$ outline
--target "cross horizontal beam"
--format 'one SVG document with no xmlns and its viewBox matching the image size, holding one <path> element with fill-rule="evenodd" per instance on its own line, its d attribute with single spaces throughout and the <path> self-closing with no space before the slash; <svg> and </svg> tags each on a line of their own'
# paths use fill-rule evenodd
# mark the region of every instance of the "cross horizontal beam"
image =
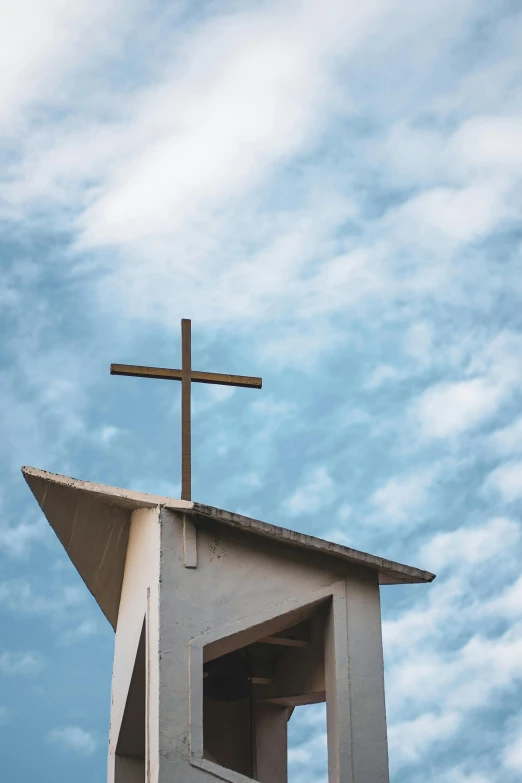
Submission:
<svg viewBox="0 0 522 783">
<path fill-rule="evenodd" d="M 116 375 L 182 381 L 182 371 L 178 369 L 161 368 L 142 366 L 118 364 L 111 364 L 110 371 L 111 375 Z M 193 382 L 262 389 L 262 379 L 259 377 L 255 377 L 205 372 L 191 370 L 191 381 Z"/>
</svg>

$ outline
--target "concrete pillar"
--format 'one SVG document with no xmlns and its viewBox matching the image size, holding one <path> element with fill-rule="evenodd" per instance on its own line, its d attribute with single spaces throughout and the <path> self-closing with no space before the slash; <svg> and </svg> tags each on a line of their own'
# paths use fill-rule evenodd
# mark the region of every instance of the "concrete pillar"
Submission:
<svg viewBox="0 0 522 783">
<path fill-rule="evenodd" d="M 378 576 L 370 571 L 362 571 L 345 580 L 345 596 L 338 591 L 333 597 L 332 608 L 327 624 L 326 641 L 326 679 L 329 783 L 389 783 L 380 606 Z"/>
<path fill-rule="evenodd" d="M 256 780 L 262 783 L 287 783 L 287 738 L 288 708 L 277 705 L 258 703 L 255 707 L 255 738 L 256 760 Z"/>
<path fill-rule="evenodd" d="M 157 778 L 158 758 L 157 678 L 159 638 L 158 627 L 160 530 L 159 525 L 159 508 L 139 509 L 132 513 L 123 583 L 116 632 L 113 671 L 109 738 L 108 783 L 132 783 L 145 780 L 145 758 Z M 155 783 L 152 773 L 147 783 Z"/>
</svg>

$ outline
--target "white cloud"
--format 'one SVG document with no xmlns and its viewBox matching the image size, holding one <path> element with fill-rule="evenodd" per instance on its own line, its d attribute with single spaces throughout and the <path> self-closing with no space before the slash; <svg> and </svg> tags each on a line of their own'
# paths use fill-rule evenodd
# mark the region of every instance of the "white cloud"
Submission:
<svg viewBox="0 0 522 783">
<path fill-rule="evenodd" d="M 454 357 L 448 351 L 449 365 L 462 366 L 460 380 L 442 380 L 429 387 L 413 401 L 410 411 L 412 425 L 419 428 L 424 439 L 435 439 L 456 438 L 488 422 L 519 388 L 521 376 L 522 335 L 515 331 L 502 330 L 481 345 L 472 339 L 464 339 L 461 345 L 454 344 Z"/>
<path fill-rule="evenodd" d="M 88 370 L 89 362 L 88 352 L 80 356 L 66 340 L 48 339 L 56 320 L 41 303 L 35 290 L 28 291 L 19 283 L 23 302 L 11 316 L 7 341 L 13 356 L 0 375 L 0 392 L 3 402 L 0 412 L 0 428 L 2 432 L 2 448 L 0 455 L 6 472 L 18 472 L 21 464 L 38 464 L 44 457 L 48 460 L 60 455 L 67 465 L 67 446 L 71 438 L 80 438 L 85 434 L 83 414 L 87 399 L 87 389 L 92 388 L 92 377 Z M 39 534 L 38 528 L 30 529 L 24 522 L 18 531 L 7 528 L 4 538 L 7 547 L 14 549 L 19 543 L 22 549 L 23 539 Z M 27 311 L 31 312 L 30 329 L 27 322 Z"/>
<path fill-rule="evenodd" d="M 522 452 L 522 415 L 507 426 L 497 430 L 490 437 L 491 444 L 497 452 L 503 455 L 508 455 Z"/>
<path fill-rule="evenodd" d="M 324 733 L 315 736 L 305 744 L 295 747 L 290 748 L 288 752 L 288 761 L 290 766 L 297 766 L 297 764 L 310 764 L 312 761 L 316 761 L 319 754 L 326 756 L 326 749 L 327 735 Z"/>
<path fill-rule="evenodd" d="M 352 518 L 354 513 L 353 505 L 344 503 L 339 509 L 338 513 L 338 517 L 340 521 L 344 522 Z"/>
<path fill-rule="evenodd" d="M 416 226 L 417 230 L 434 231 L 438 232 L 449 240 L 461 242 L 470 242 L 486 235 L 512 211 L 508 207 L 508 195 L 503 182 L 493 184 L 489 181 L 468 186 L 463 188 L 439 187 L 427 190 L 412 198 L 400 211 L 400 216 L 409 225 Z"/>
<path fill-rule="evenodd" d="M 228 386 L 210 385 L 202 385 L 202 388 L 193 391 L 192 411 L 194 416 L 200 415 L 209 409 L 231 398 L 237 392 L 236 388 Z"/>
<path fill-rule="evenodd" d="M 428 468 L 391 478 L 371 495 L 369 499 L 369 505 L 373 508 L 374 522 L 383 523 L 387 521 L 396 524 L 415 524 L 419 516 L 423 514 L 429 497 L 429 493 L 436 476 L 436 469 Z"/>
<path fill-rule="evenodd" d="M 36 522 L 22 521 L 14 524 L 9 521 L 5 507 L 3 496 L 0 490 L 0 553 L 13 558 L 21 558 L 27 555 L 32 544 L 43 539 L 47 533 L 46 526 L 43 520 L 39 518 Z"/>
<path fill-rule="evenodd" d="M 94 620 L 84 620 L 73 628 L 63 633 L 60 639 L 60 642 L 65 645 L 71 644 L 88 639 L 94 635 L 96 635 L 98 631 L 98 623 Z"/>
<path fill-rule="evenodd" d="M 123 93 L 117 79 L 112 83 L 109 62 L 106 91 L 97 81 L 87 110 L 71 104 L 69 114 L 56 126 L 51 118 L 21 143 L 21 164 L 12 168 L 4 193 L 8 209 L 47 208 L 47 204 L 66 206 L 63 219 L 83 248 L 115 247 L 96 288 L 103 304 L 120 307 L 133 318 L 147 318 L 169 327 L 180 316 L 170 293 L 177 289 L 194 308 L 193 315 L 213 329 L 242 323 L 245 330 L 255 331 L 261 322 L 277 321 L 277 329 L 263 330 L 263 357 L 281 366 L 308 367 L 347 338 L 348 331 L 331 318 L 344 319 L 416 285 L 440 285 L 450 264 L 422 262 L 422 272 L 401 280 L 396 263 L 420 219 L 437 223 L 446 233 L 473 232 L 490 224 L 481 218 L 487 207 L 490 223 L 501 218 L 488 202 L 500 189 L 470 175 L 457 183 L 440 176 L 415 195 L 401 210 L 402 229 L 397 228 L 397 209 L 390 206 L 391 222 L 365 219 L 358 188 L 354 191 L 352 178 L 340 173 L 337 159 L 319 167 L 312 155 L 333 118 L 375 114 L 374 94 L 387 95 L 377 108 L 411 118 L 411 128 L 422 105 L 422 78 L 395 79 L 404 86 L 393 102 L 388 101 L 390 62 L 399 64 L 398 51 L 433 62 L 449 50 L 446 3 L 407 4 L 405 14 L 398 17 L 390 0 L 373 0 L 362 5 L 329 0 L 320 14 L 314 2 L 270 3 L 238 10 L 226 5 L 217 14 L 213 8 L 181 30 L 172 30 L 175 54 L 169 58 L 159 42 L 164 59 L 152 74 L 137 74 L 137 83 Z M 273 177 L 290 163 L 299 173 L 298 196 L 284 197 L 268 208 L 262 198 Z M 376 88 L 360 94 L 346 76 L 345 65 L 358 65 L 370 52 L 373 65 L 367 77 Z M 465 34 L 477 13 L 469 1 L 452 10 L 452 35 Z M 353 221 L 360 233 L 357 243 L 339 240 L 347 221 Z M 372 139 L 373 149 L 357 161 L 366 170 L 383 138 Z M 92 22 L 83 6 L 77 11 L 79 36 Z M 419 40 L 428 23 L 433 36 L 428 51 L 420 51 Z M 114 46 L 124 50 L 129 24 L 122 24 Z M 443 150 L 451 133 L 440 130 L 434 148 Z M 121 4 L 113 2 L 106 16 L 120 19 Z M 342 143 L 336 140 L 333 154 L 346 158 Z M 396 34 L 385 38 L 378 33 L 391 24 Z M 140 3 L 132 4 L 131 15 L 146 13 Z M 407 142 L 401 165 L 406 166 L 412 145 Z M 142 28 L 154 40 L 156 22 Z M 53 0 L 60 21 L 64 3 Z M 96 3 L 92 19 L 106 11 Z M 389 163 L 383 177 L 395 177 Z M 455 142 L 454 157 L 465 144 Z M 455 205 L 463 214 L 453 218 Z"/>
<path fill-rule="evenodd" d="M 492 490 L 498 493 L 506 503 L 511 503 L 522 498 L 522 461 L 513 461 L 502 464 L 491 472 L 487 477 L 484 484 L 484 488 L 487 492 Z"/>
<path fill-rule="evenodd" d="M 497 175 L 499 171 L 506 170 L 510 173 L 522 170 L 522 116 L 490 116 L 486 115 L 474 117 L 463 123 L 451 139 L 448 154 L 452 163 L 458 162 L 461 168 L 467 166 L 476 170 L 489 169 Z"/>
<path fill-rule="evenodd" d="M 442 743 L 449 738 L 452 738 L 462 722 L 462 716 L 457 712 L 451 712 L 439 714 L 430 712 L 422 714 L 411 720 L 395 723 L 389 727 L 388 736 L 394 767 L 399 768 L 407 764 L 420 760 L 434 744 Z"/>
<path fill-rule="evenodd" d="M 454 578 L 446 581 L 437 581 L 431 591 L 425 599 L 412 607 L 408 607 L 395 618 L 383 622 L 383 637 L 388 658 L 397 662 L 405 652 L 405 644 L 412 646 L 420 644 L 439 636 L 442 628 L 448 616 L 461 600 L 464 587 L 462 581 Z"/>
<path fill-rule="evenodd" d="M 99 434 L 99 438 L 103 444 L 108 444 L 112 443 L 119 434 L 120 434 L 121 430 L 113 425 L 105 425 L 100 428 Z"/>
<path fill-rule="evenodd" d="M 493 616 L 503 617 L 512 620 L 522 618 L 522 576 L 513 583 L 507 586 L 499 595 L 487 602 L 484 608 L 485 613 L 489 613 Z"/>
<path fill-rule="evenodd" d="M 65 749 L 85 756 L 90 755 L 94 752 L 98 744 L 93 734 L 88 732 L 81 728 L 74 726 L 69 727 L 57 728 L 50 731 L 48 735 L 48 742 L 59 745 Z"/>
<path fill-rule="evenodd" d="M 421 549 L 421 557 L 428 559 L 426 565 L 450 563 L 450 568 L 428 590 L 417 604 L 397 613 L 395 619 L 383 622 L 388 714 L 392 717 L 389 730 L 392 767 L 420 764 L 442 742 L 455 749 L 463 731 L 467 733 L 477 709 L 497 708 L 505 693 L 511 693 L 522 684 L 522 577 L 509 584 L 514 574 L 518 576 L 521 545 L 520 529 L 512 520 L 497 518 L 472 527 L 435 535 Z M 433 780 L 490 782 L 491 778 L 481 767 L 471 763 L 450 769 L 439 769 Z M 513 758 L 516 759 L 517 736 L 513 735 Z M 490 567 L 492 556 L 497 560 L 493 574 Z"/>
<path fill-rule="evenodd" d="M 61 585 L 54 587 L 52 591 L 46 595 L 40 590 L 36 590 L 30 582 L 22 579 L 16 580 L 6 580 L 0 583 L 0 604 L 17 613 L 42 615 L 53 619 L 62 618 L 73 607 L 78 608 L 86 599 L 86 593 L 84 588 L 79 586 Z"/>
<path fill-rule="evenodd" d="M 522 773 L 522 720 L 519 719 L 516 723 L 515 730 L 511 732 L 511 737 L 504 749 L 503 756 L 503 764 L 510 770 Z"/>
<path fill-rule="evenodd" d="M 394 367 L 388 364 L 379 364 L 370 374 L 364 385 L 365 388 L 372 391 L 378 389 L 385 384 L 391 381 L 395 381 L 401 378 L 401 373 Z"/>
<path fill-rule="evenodd" d="M 444 783 L 491 783 L 492 780 L 490 776 L 486 777 L 479 773 L 470 772 L 465 772 L 462 767 L 462 765 L 457 765 L 459 766 L 444 773 Z M 429 778 L 434 783 L 438 783 L 438 778 Z"/>
<path fill-rule="evenodd" d="M 428 649 L 440 642 L 449 641 L 454 630 L 465 633 L 471 638 L 479 625 L 483 625 L 486 620 L 503 618 L 512 622 L 522 619 L 522 578 L 495 590 L 489 599 L 484 598 L 472 587 L 474 578 L 482 574 L 489 574 L 489 561 L 493 556 L 501 566 L 502 573 L 509 575 L 517 561 L 521 540 L 520 531 L 511 521 L 501 518 L 488 521 L 481 527 L 459 530 L 449 534 L 436 534 L 433 539 L 422 547 L 419 559 L 425 567 L 441 569 L 442 573 L 424 598 L 418 604 L 403 610 L 394 620 L 386 620 L 383 624 L 383 636 L 389 660 L 399 663 L 402 655 L 409 656 L 409 646 L 422 645 Z M 432 667 L 429 660 L 432 653 L 423 652 L 425 662 L 416 665 Z M 404 675 L 409 678 L 408 664 L 405 660 Z M 441 654 L 437 648 L 435 659 Z M 491 533 L 500 535 L 490 538 Z"/>
<path fill-rule="evenodd" d="M 320 14 L 315 4 L 307 0 L 297 3 L 268 3 L 242 10 L 224 6 L 220 14 L 206 13 L 198 23 L 185 28 L 185 36 L 176 36 L 176 55 L 163 66 L 163 81 L 138 91 L 129 107 L 124 95 L 110 117 L 121 114 L 112 124 L 104 111 L 104 122 L 76 133 L 61 148 L 50 139 L 41 139 L 44 154 L 30 178 L 55 191 L 48 177 L 64 178 L 69 184 L 76 174 L 99 182 L 91 191 L 91 202 L 82 220 L 86 241 L 93 243 L 126 243 L 175 232 L 183 222 L 197 219 L 200 212 L 216 206 L 266 179 L 276 163 L 312 143 L 333 108 L 331 99 L 335 93 L 333 79 L 339 58 L 346 58 L 355 49 L 359 49 L 369 32 L 382 24 L 387 1 L 373 0 L 363 6 L 329 0 Z M 41 181 L 50 157 L 55 166 Z"/>
<path fill-rule="evenodd" d="M 272 320 L 277 312 L 278 334 L 264 334 L 265 357 L 303 367 L 346 335 L 328 319 L 391 297 L 401 288 L 391 259 L 401 254 L 393 231 L 382 241 L 338 242 L 343 225 L 352 218 L 375 238 L 375 222 L 362 219 L 349 183 L 340 186 L 337 162 L 317 173 L 315 162 L 302 164 L 334 117 L 362 110 L 368 98 L 358 94 L 359 106 L 353 102 L 343 66 L 384 40 L 378 31 L 391 24 L 396 32 L 376 58 L 385 75 L 396 58 L 386 49 L 390 42 L 420 56 L 418 33 L 429 21 L 438 55 L 448 47 L 444 4 L 429 2 L 419 15 L 416 3 L 408 3 L 409 12 L 398 18 L 390 0 L 373 0 L 362 5 L 329 0 L 320 14 L 315 3 L 268 3 L 241 11 L 225 7 L 220 14 L 208 13 L 176 35 L 176 56 L 164 63 L 156 83 L 136 86 L 131 99 L 111 88 L 92 102 L 88 118 L 62 120 L 58 134 L 52 122 L 26 144 L 24 161 L 15 169 L 5 198 L 13 205 L 60 203 L 67 206 L 68 216 L 81 213 L 72 230 L 90 247 L 117 246 L 98 293 L 113 309 L 116 302 L 128 313 L 171 325 L 179 315 L 169 294 L 175 287 L 194 305 L 194 316 L 215 328 L 220 325 Z M 261 191 L 277 168 L 297 158 L 304 177 L 296 200 L 266 209 Z M 451 12 L 456 29 L 465 31 L 474 8 L 468 1 Z M 423 266 L 423 280 L 430 279 L 430 270 Z M 413 108 L 419 97 L 408 91 Z"/>
<path fill-rule="evenodd" d="M 441 382 L 427 389 L 414 404 L 414 414 L 421 428 L 421 432 L 425 438 L 445 438 L 459 435 L 478 425 L 483 421 L 494 414 L 505 395 L 505 391 L 502 386 L 496 385 L 484 378 L 475 378 L 458 382 Z"/>
<path fill-rule="evenodd" d="M 316 323 L 300 324 L 298 328 L 294 323 L 284 326 L 279 334 L 271 334 L 260 348 L 261 362 L 277 370 L 290 367 L 303 372 L 311 372 L 315 369 L 320 358 L 337 347 L 339 343 L 339 336 L 334 334 L 329 324 L 323 321 Z"/>
<path fill-rule="evenodd" d="M 23 522 L 17 525 L 0 526 L 0 552 L 4 552 L 11 557 L 22 557 L 26 555 L 31 545 L 35 542 L 42 540 L 47 533 L 46 525 L 42 519 L 35 523 L 29 523 Z"/>
<path fill-rule="evenodd" d="M 0 673 L 10 676 L 13 675 L 32 675 L 40 672 L 44 664 L 41 656 L 32 652 L 13 652 L 5 651 L 0 654 Z"/>
<path fill-rule="evenodd" d="M 113 16 L 122 5 L 116 1 L 80 0 L 73 5 L 63 0 L 48 0 L 43 4 L 37 0 L 26 0 L 22 6 L 14 0 L 4 0 L 2 7 L 2 26 L 0 32 L 0 67 L 2 74 L 2 90 L 0 96 L 0 125 L 20 121 L 19 113 L 35 102 L 50 98 L 63 80 L 68 70 L 72 70 L 90 56 L 90 49 L 84 45 L 87 38 L 102 46 Z"/>
<path fill-rule="evenodd" d="M 429 565 L 430 569 L 438 570 L 446 568 L 452 568 L 457 565 L 461 568 L 465 566 L 472 565 L 500 556 L 506 551 L 510 551 L 510 547 L 514 547 L 521 541 L 521 533 L 520 526 L 512 520 L 503 517 L 499 517 L 490 520 L 481 526 L 469 528 L 461 528 L 445 533 L 438 533 L 422 548 L 419 554 L 420 561 Z"/>
<path fill-rule="evenodd" d="M 484 706 L 500 691 L 513 688 L 516 683 L 522 682 L 522 627 L 519 623 L 498 638 L 488 638 L 478 635 L 472 638 L 449 664 L 449 670 L 445 676 L 435 678 L 450 685 L 451 693 L 446 700 L 455 709 L 473 709 Z M 490 673 L 488 677 L 484 677 L 486 672 Z"/>
<path fill-rule="evenodd" d="M 430 363 L 433 346 L 433 326 L 425 322 L 417 322 L 408 327 L 404 340 L 404 351 L 417 362 L 418 362 L 421 368 Z"/>
<path fill-rule="evenodd" d="M 499 637 L 492 638 L 476 635 L 471 637 L 464 645 L 453 652 L 434 648 L 417 648 L 414 655 L 403 647 L 400 659 L 390 668 L 387 692 L 390 703 L 400 710 L 406 708 L 433 709 L 442 704 L 446 710 L 468 713 L 472 710 L 486 707 L 503 692 L 522 682 L 522 625 L 519 623 Z M 451 610 L 439 618 L 444 622 L 458 622 L 458 614 Z M 467 621 L 474 619 L 468 611 Z M 480 619 L 480 611 L 475 616 Z"/>
<path fill-rule="evenodd" d="M 293 517 L 303 514 L 309 514 L 314 513 L 323 507 L 333 502 L 335 495 L 335 485 L 326 467 L 320 466 L 309 473 L 305 475 L 305 480 L 283 504 L 285 510 L 288 515 Z"/>
</svg>

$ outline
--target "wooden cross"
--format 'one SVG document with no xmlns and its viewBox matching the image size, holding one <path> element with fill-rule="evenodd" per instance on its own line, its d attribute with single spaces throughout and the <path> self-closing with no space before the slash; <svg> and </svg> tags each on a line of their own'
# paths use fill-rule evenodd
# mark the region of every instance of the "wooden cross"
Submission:
<svg viewBox="0 0 522 783">
<path fill-rule="evenodd" d="M 251 377 L 198 371 L 192 370 L 191 361 L 191 320 L 182 318 L 181 325 L 181 370 L 131 365 L 111 364 L 110 374 L 117 375 L 182 381 L 181 418 L 181 499 L 191 500 L 191 382 L 253 388 L 260 389 L 262 385 L 262 379 L 258 377 Z"/>
</svg>

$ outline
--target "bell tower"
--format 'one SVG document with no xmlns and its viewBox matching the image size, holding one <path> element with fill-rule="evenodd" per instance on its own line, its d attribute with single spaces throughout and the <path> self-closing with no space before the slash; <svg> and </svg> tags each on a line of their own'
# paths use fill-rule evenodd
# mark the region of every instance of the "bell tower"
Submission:
<svg viewBox="0 0 522 783">
<path fill-rule="evenodd" d="M 181 499 L 162 497 L 69 478 L 26 467 L 23 474 L 48 521 L 115 632 L 108 762 L 108 783 L 209 783 L 212 779 L 234 783 L 287 783 L 287 726 L 295 706 L 327 702 L 328 783 L 389 783 L 379 586 L 432 581 L 434 574 L 191 500 L 191 384 L 197 382 L 261 389 L 261 378 L 192 370 L 191 321 L 181 320 L 181 369 L 111 364 L 113 375 L 181 381 Z"/>
<path fill-rule="evenodd" d="M 287 725 L 297 705 L 327 702 L 328 783 L 389 783 L 380 609 L 380 586 L 433 581 L 434 574 L 187 499 L 173 499 L 73 479 L 32 468 L 23 468 L 24 476 L 48 521 L 115 632 L 107 783 L 207 783 L 211 781 L 287 783 Z"/>
</svg>

